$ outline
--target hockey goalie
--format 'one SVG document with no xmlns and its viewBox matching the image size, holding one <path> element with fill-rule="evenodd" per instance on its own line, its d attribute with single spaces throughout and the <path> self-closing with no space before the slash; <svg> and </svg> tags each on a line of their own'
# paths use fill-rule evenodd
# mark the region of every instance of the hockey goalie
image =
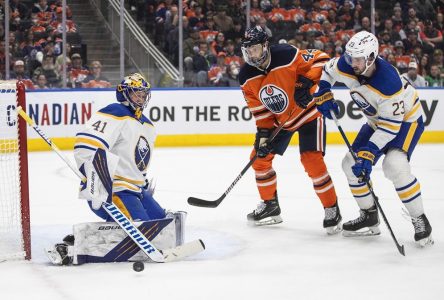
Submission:
<svg viewBox="0 0 444 300">
<path fill-rule="evenodd" d="M 116 88 L 117 103 L 110 104 L 96 112 L 87 123 L 84 129 L 76 135 L 74 154 L 77 165 L 84 178 L 81 183 L 79 197 L 87 200 L 92 211 L 105 222 L 77 224 L 73 226 L 73 233 L 65 237 L 62 242 L 46 249 L 46 253 L 52 263 L 59 265 L 107 262 L 115 262 L 148 260 L 148 256 L 141 249 L 127 234 L 118 223 L 114 223 L 111 214 L 105 208 L 103 203 L 113 203 L 126 218 L 134 223 L 142 234 L 160 251 L 174 248 L 183 244 L 186 212 L 165 211 L 153 197 L 154 187 L 145 179 L 155 141 L 155 132 L 152 122 L 142 114 L 151 97 L 150 85 L 141 74 L 135 73 L 126 77 Z"/>
</svg>

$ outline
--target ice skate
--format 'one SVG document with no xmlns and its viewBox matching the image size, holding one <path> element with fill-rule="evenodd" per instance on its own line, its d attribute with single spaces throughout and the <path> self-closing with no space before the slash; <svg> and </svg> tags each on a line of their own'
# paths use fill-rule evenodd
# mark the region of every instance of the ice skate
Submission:
<svg viewBox="0 0 444 300">
<path fill-rule="evenodd" d="M 360 215 L 357 219 L 351 220 L 343 224 L 343 236 L 346 237 L 365 236 L 380 235 L 378 212 L 375 206 L 371 208 L 366 210 L 360 210 Z"/>
<path fill-rule="evenodd" d="M 281 210 L 280 209 L 279 204 L 277 199 L 272 199 L 274 200 L 262 201 L 260 202 L 255 210 L 251 213 L 247 215 L 247 218 L 250 223 L 257 226 L 268 225 L 278 224 L 283 221 L 280 215 Z"/>
<path fill-rule="evenodd" d="M 338 205 L 337 201 L 334 206 L 328 208 L 324 208 L 325 213 L 325 217 L 323 221 L 323 227 L 327 230 L 327 234 L 331 235 L 336 234 L 342 231 L 342 226 L 341 221 L 342 219 Z"/>
<path fill-rule="evenodd" d="M 416 243 L 421 247 L 423 247 L 434 244 L 434 241 L 431 235 L 432 229 L 432 228 L 425 214 L 423 214 L 418 217 L 415 218 L 411 217 L 412 223 L 414 227 L 415 232 L 414 237 Z"/>
</svg>

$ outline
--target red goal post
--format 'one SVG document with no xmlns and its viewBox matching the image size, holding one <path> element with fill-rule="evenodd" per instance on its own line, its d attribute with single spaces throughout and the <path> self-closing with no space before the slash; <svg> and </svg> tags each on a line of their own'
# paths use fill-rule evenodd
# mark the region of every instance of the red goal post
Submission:
<svg viewBox="0 0 444 300">
<path fill-rule="evenodd" d="M 26 109 L 25 85 L 20 81 L 0 81 L 0 261 L 16 259 L 31 259 L 30 217 L 29 200 L 28 165 L 27 140 L 27 126 L 25 121 L 21 118 L 19 118 L 16 109 L 19 105 Z"/>
</svg>

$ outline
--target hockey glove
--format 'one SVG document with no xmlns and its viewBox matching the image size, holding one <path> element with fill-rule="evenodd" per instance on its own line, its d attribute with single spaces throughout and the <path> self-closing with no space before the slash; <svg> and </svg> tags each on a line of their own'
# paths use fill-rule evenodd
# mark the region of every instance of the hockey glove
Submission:
<svg viewBox="0 0 444 300">
<path fill-rule="evenodd" d="M 372 171 L 372 167 L 374 163 L 376 157 L 378 157 L 380 151 L 377 146 L 370 141 L 366 147 L 362 147 L 358 150 L 357 155 L 357 159 L 355 163 L 352 167 L 353 174 L 359 179 L 359 182 L 368 182 L 370 179 L 370 175 Z"/>
<path fill-rule="evenodd" d="M 333 119 L 331 115 L 331 111 L 332 109 L 337 116 L 339 113 L 339 108 L 337 104 L 334 99 L 333 94 L 331 91 L 331 85 L 327 81 L 321 80 L 319 84 L 319 90 L 313 95 L 315 103 L 316 103 L 318 111 L 324 116 L 329 119 Z"/>
<path fill-rule="evenodd" d="M 308 104 L 313 100 L 313 97 L 310 92 L 310 88 L 314 85 L 313 81 L 303 76 L 299 75 L 298 80 L 296 83 L 294 95 L 294 99 L 297 105 L 303 109 L 307 108 Z"/>
<path fill-rule="evenodd" d="M 273 151 L 273 145 L 270 141 L 269 143 L 268 140 L 270 136 L 272 131 L 271 129 L 261 128 L 257 128 L 257 130 L 255 142 L 254 147 L 256 151 L 259 158 L 263 158 L 267 156 L 269 153 Z"/>
</svg>

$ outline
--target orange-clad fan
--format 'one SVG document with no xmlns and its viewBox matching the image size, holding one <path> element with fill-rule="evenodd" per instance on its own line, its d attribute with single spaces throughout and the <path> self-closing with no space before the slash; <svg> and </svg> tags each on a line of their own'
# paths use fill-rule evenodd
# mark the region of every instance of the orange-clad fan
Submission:
<svg viewBox="0 0 444 300">
<path fill-rule="evenodd" d="M 106 77 L 102 75 L 102 66 L 100 62 L 98 61 L 93 61 L 90 66 L 90 74 L 86 77 L 82 83 L 82 87 L 85 88 L 109 88 L 111 87 L 111 83 L 109 81 Z"/>
<path fill-rule="evenodd" d="M 262 200 L 256 209 L 246 217 L 256 225 L 276 224 L 282 222 L 278 200 L 277 187 L 277 177 L 272 165 L 273 160 L 276 154 L 281 155 L 285 152 L 295 131 L 299 132 L 299 146 L 301 162 L 312 181 L 314 190 L 324 207 L 325 215 L 323 225 L 330 234 L 339 232 L 341 217 L 333 184 L 324 162 L 323 156 L 325 151 L 325 126 L 324 119 L 317 110 L 312 101 L 312 94 L 316 89 L 324 65 L 329 59 L 329 55 L 317 50 L 301 50 L 287 44 L 269 46 L 268 37 L 260 25 L 247 30 L 242 41 L 242 51 L 245 63 L 239 74 L 239 80 L 247 105 L 255 118 L 257 129 L 255 144 L 250 157 L 258 156 L 252 166 L 255 171 L 257 187 Z"/>
</svg>

